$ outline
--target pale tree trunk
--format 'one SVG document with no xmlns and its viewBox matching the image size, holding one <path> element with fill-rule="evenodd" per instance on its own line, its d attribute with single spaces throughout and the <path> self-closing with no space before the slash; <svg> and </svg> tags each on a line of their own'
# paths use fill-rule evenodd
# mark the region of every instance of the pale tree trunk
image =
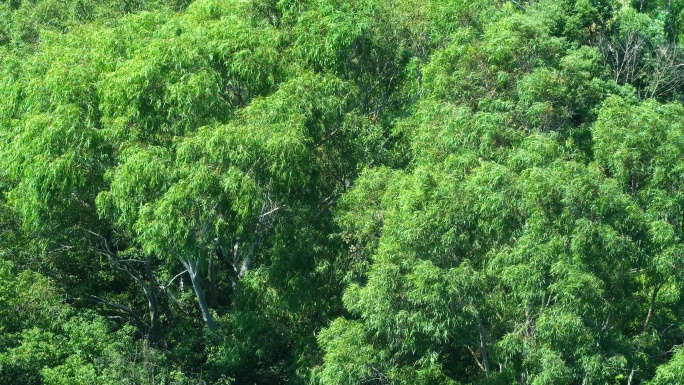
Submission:
<svg viewBox="0 0 684 385">
<path fill-rule="evenodd" d="M 148 299 L 149 312 L 150 316 L 150 329 L 149 333 L 152 340 L 156 340 L 159 330 L 159 309 L 157 297 L 155 292 L 156 280 L 152 268 L 152 259 L 150 255 L 146 260 L 146 270 L 148 277 L 149 285 L 143 285 L 143 288 Z"/>
<path fill-rule="evenodd" d="M 190 276 L 194 291 L 198 300 L 203 319 L 206 324 L 208 329 L 213 332 L 217 330 L 217 327 L 209 310 L 209 307 L 201 285 L 201 278 L 198 271 L 199 262 L 197 261 L 183 259 L 181 261 Z"/>
<path fill-rule="evenodd" d="M 259 237 L 253 242 L 250 250 L 248 254 L 244 260 L 238 274 L 238 279 L 242 279 L 247 272 L 251 267 L 254 259 L 255 254 L 257 251 L 259 244 Z"/>
</svg>

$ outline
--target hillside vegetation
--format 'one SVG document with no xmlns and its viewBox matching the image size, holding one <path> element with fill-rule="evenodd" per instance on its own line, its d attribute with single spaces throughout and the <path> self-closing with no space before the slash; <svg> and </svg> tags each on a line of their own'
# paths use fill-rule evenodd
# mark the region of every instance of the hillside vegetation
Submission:
<svg viewBox="0 0 684 385">
<path fill-rule="evenodd" d="M 0 384 L 403 384 L 554 385 L 573 384 L 684 384 L 684 0 L 195 0 L 4 0 L 0 2 Z"/>
</svg>

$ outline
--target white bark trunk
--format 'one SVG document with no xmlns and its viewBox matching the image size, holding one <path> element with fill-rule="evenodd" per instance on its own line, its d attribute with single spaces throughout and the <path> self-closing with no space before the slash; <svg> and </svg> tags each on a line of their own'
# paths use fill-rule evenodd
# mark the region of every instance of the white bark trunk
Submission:
<svg viewBox="0 0 684 385">
<path fill-rule="evenodd" d="M 181 262 L 187 270 L 190 276 L 194 291 L 198 300 L 203 319 L 205 322 L 209 330 L 213 332 L 217 330 L 217 327 L 210 312 L 201 284 L 201 278 L 198 273 L 197 262 L 195 261 L 182 260 Z"/>
</svg>

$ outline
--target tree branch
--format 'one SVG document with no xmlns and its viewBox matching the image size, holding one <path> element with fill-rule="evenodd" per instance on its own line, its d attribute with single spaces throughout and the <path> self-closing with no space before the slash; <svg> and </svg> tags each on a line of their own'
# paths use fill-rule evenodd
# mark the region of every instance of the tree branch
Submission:
<svg viewBox="0 0 684 385">
<path fill-rule="evenodd" d="M 247 271 L 250 269 L 253 262 L 254 256 L 258 248 L 259 242 L 259 237 L 257 237 L 252 243 L 251 249 L 247 256 L 244 260 L 238 274 L 239 279 L 243 278 Z"/>
<path fill-rule="evenodd" d="M 162 286 L 160 284 L 160 288 L 163 290 L 167 290 L 168 287 L 178 278 L 187 272 L 187 269 L 184 270 L 173 277 L 166 285 Z"/>
<path fill-rule="evenodd" d="M 661 286 L 657 285 L 655 286 L 654 286 L 647 315 L 643 326 L 645 331 L 649 323 L 653 313 L 658 292 Z"/>
<path fill-rule="evenodd" d="M 129 315 L 135 322 L 142 329 L 149 329 L 149 325 L 148 325 L 132 310 L 130 308 L 123 305 L 111 302 L 99 297 L 92 295 L 87 295 L 87 298 L 94 302 L 116 309 L 125 313 Z"/>
</svg>

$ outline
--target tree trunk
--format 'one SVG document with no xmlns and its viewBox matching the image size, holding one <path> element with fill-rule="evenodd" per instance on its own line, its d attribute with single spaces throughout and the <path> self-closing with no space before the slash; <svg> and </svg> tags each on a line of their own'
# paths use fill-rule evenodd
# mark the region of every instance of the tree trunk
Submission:
<svg viewBox="0 0 684 385">
<path fill-rule="evenodd" d="M 486 330 L 479 314 L 479 312 L 476 312 L 476 317 L 480 339 L 480 349 L 482 357 L 482 364 L 484 368 L 486 378 L 490 376 L 490 366 L 488 356 L 487 345 L 486 341 L 487 337 L 486 334 Z"/>
<path fill-rule="evenodd" d="M 253 242 L 250 250 L 248 255 L 244 260 L 239 272 L 238 277 L 241 280 L 249 269 L 250 269 L 254 259 L 255 254 L 257 251 L 259 244 L 259 238 L 257 237 Z"/>
<path fill-rule="evenodd" d="M 216 251 L 208 256 L 208 270 L 207 274 L 208 282 L 208 286 L 209 302 L 214 309 L 216 309 L 219 307 L 217 290 L 216 279 L 215 257 Z M 218 250 L 218 245 L 215 249 Z"/>
<path fill-rule="evenodd" d="M 114 267 L 119 270 L 126 272 L 134 281 L 140 285 L 148 301 L 148 309 L 150 317 L 150 321 L 149 325 L 140 322 L 139 317 L 136 323 L 140 329 L 141 333 L 147 333 L 150 340 L 155 341 L 159 335 L 159 310 L 156 291 L 156 279 L 152 267 L 152 256 L 148 255 L 145 261 L 133 261 L 136 262 L 144 262 L 146 269 L 144 273 L 132 265 L 131 261 L 120 257 L 117 252 L 110 247 L 110 243 L 106 237 L 88 230 L 88 233 L 99 237 L 103 244 L 103 248 L 95 248 L 98 252 L 106 256 Z M 147 276 L 147 283 L 145 279 L 145 273 Z M 145 328 L 139 327 L 144 324 Z"/>
<path fill-rule="evenodd" d="M 159 310 L 157 298 L 155 291 L 156 285 L 156 280 L 152 268 L 152 259 L 149 255 L 146 260 L 146 272 L 148 276 L 149 286 L 142 285 L 148 299 L 150 319 L 150 326 L 149 335 L 150 339 L 154 341 L 157 339 L 159 332 Z"/>
<path fill-rule="evenodd" d="M 217 331 L 217 327 L 210 312 L 201 284 L 201 278 L 198 273 L 197 263 L 196 261 L 182 260 L 181 262 L 187 270 L 190 276 L 194 291 L 198 300 L 203 319 L 211 332 Z"/>
</svg>

